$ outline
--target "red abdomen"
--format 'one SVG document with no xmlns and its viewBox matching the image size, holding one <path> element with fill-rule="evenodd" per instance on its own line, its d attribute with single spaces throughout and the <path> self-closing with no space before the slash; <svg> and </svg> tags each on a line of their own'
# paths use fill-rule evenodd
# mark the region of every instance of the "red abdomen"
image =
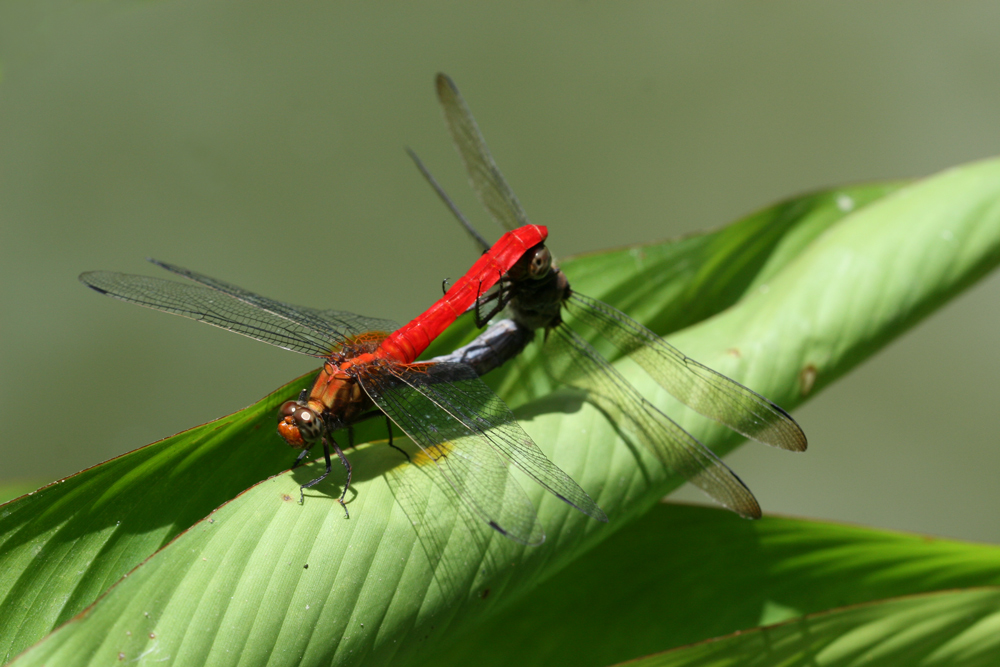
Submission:
<svg viewBox="0 0 1000 667">
<path fill-rule="evenodd" d="M 529 250 L 547 239 L 547 228 L 539 225 L 526 225 L 506 233 L 472 266 L 468 272 L 451 287 L 446 294 L 422 314 L 390 335 L 381 345 L 376 355 L 391 358 L 404 363 L 411 363 L 425 350 L 432 340 L 438 336 L 475 302 L 478 297 L 497 283 L 504 274 Z"/>
</svg>

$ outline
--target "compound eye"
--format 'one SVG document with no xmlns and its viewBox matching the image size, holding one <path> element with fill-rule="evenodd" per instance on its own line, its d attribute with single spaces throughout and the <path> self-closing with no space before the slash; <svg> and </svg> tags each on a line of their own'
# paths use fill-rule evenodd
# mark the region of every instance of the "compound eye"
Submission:
<svg viewBox="0 0 1000 667">
<path fill-rule="evenodd" d="M 313 410 L 307 407 L 301 407 L 294 416 L 295 421 L 304 439 L 308 442 L 313 442 L 317 441 L 322 437 L 324 428 L 324 423 L 318 414 Z"/>
<path fill-rule="evenodd" d="M 320 439 L 322 435 L 323 423 L 315 411 L 306 406 L 294 401 L 286 401 L 279 409 L 279 417 L 278 432 L 290 446 L 298 448 L 307 448 L 312 443 Z"/>
<path fill-rule="evenodd" d="M 308 407 L 300 407 L 293 416 L 298 426 L 303 429 L 309 429 L 319 422 L 316 413 Z"/>
<path fill-rule="evenodd" d="M 551 253 L 547 247 L 543 246 L 536 250 L 532 258 L 529 270 L 530 277 L 535 280 L 543 278 L 548 275 L 552 262 Z"/>
</svg>

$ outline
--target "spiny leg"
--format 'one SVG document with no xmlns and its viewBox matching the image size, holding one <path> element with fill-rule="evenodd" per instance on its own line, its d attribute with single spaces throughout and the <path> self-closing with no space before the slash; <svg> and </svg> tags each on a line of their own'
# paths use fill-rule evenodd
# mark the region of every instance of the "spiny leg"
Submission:
<svg viewBox="0 0 1000 667">
<path fill-rule="evenodd" d="M 505 284 L 502 274 L 497 283 L 497 290 L 495 294 L 484 294 L 482 291 L 482 283 L 481 279 L 477 295 L 474 312 L 475 323 L 478 328 L 483 328 L 491 319 L 505 308 L 509 298 L 505 291 Z M 495 306 L 487 312 L 483 313 L 483 305 L 493 300 L 497 300 Z"/>
<path fill-rule="evenodd" d="M 390 419 L 386 415 L 386 423 L 388 434 L 388 445 L 403 454 L 406 458 L 408 462 L 412 462 L 407 452 L 394 444 L 393 443 L 393 438 L 392 423 Z"/>
<path fill-rule="evenodd" d="M 385 417 L 388 434 L 388 445 L 403 454 L 409 462 L 410 458 L 406 451 L 393 444 L 393 438 L 392 423 L 388 416 L 384 415 L 380 410 L 375 409 L 365 413 L 358 417 L 354 422 L 355 424 L 378 417 Z M 350 447 L 353 447 L 353 426 L 348 428 Z"/>
<path fill-rule="evenodd" d="M 305 448 L 298 456 L 290 469 L 294 469 L 301 465 L 304 460 L 308 455 L 310 450 Z"/>
<path fill-rule="evenodd" d="M 348 460 L 335 440 L 332 436 L 324 436 L 322 441 L 323 445 L 326 468 L 325 472 L 320 476 L 300 486 L 300 503 L 304 503 L 304 490 L 317 484 L 328 476 L 332 470 L 332 463 L 329 443 L 333 443 L 333 447 L 341 461 L 345 467 L 347 474 L 347 478 L 341 496 L 337 499 L 345 511 L 345 518 L 349 518 L 349 513 L 346 507 L 345 499 L 348 488 L 349 489 L 352 473 L 352 468 Z"/>
<path fill-rule="evenodd" d="M 338 500 L 345 512 L 345 519 L 349 518 L 349 513 L 346 506 L 345 497 L 350 485 L 352 474 L 352 468 L 348 460 L 336 442 L 331 436 L 331 440 L 338 456 L 343 463 L 346 469 L 346 480 L 341 495 Z M 325 448 L 327 467 L 329 472 L 330 466 L 329 448 Z"/>
</svg>

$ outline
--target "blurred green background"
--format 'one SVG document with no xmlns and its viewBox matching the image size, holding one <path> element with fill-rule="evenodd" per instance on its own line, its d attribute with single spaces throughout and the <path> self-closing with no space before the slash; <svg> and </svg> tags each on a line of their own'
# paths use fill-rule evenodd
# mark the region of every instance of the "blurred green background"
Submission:
<svg viewBox="0 0 1000 667">
<path fill-rule="evenodd" d="M 837 184 L 923 176 L 965 161 L 1000 153 L 1000 5 L 994 2 L 855 2 L 505 3 L 165 2 L 6 2 L 0 9 L 0 480 L 51 480 L 243 407 L 314 365 L 313 360 L 201 325 L 100 297 L 76 282 L 81 270 L 102 269 L 162 275 L 145 257 L 171 261 L 280 299 L 406 321 L 439 297 L 442 279 L 461 276 L 476 254 L 406 157 L 404 147 L 413 147 L 492 240 L 499 234 L 474 202 L 442 122 L 431 83 L 437 70 L 451 74 L 465 95 L 498 161 L 534 222 L 550 226 L 553 252 L 562 255 L 669 237 L 721 225 L 786 195 Z M 796 413 L 810 438 L 810 452 L 800 456 L 748 445 L 728 459 L 767 510 L 999 542 L 997 416 L 1000 277 L 992 276 Z M 704 499 L 686 488 L 677 497 Z"/>
</svg>

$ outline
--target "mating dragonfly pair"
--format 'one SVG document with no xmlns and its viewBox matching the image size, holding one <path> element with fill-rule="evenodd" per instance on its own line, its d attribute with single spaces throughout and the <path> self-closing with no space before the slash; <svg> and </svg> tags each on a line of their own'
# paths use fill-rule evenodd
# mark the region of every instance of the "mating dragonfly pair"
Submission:
<svg viewBox="0 0 1000 667">
<path fill-rule="evenodd" d="M 99 292 L 130 302 L 198 320 L 287 349 L 325 360 L 313 386 L 279 408 L 278 432 L 291 447 L 302 450 L 293 467 L 303 462 L 314 445 L 322 444 L 326 466 L 324 474 L 301 486 L 302 492 L 325 478 L 332 470 L 331 449 L 347 469 L 339 501 L 347 513 L 344 500 L 351 481 L 351 464 L 333 434 L 346 428 L 351 445 L 351 426 L 366 418 L 383 417 L 396 425 L 428 456 L 464 504 L 490 526 L 515 541 L 534 545 L 544 540 L 533 505 L 508 472 L 511 462 L 563 501 L 597 520 L 607 521 L 606 515 L 581 487 L 542 453 L 502 402 L 479 377 L 516 356 L 533 340 L 538 329 L 545 330 L 546 364 L 554 378 L 588 391 L 588 397 L 652 452 L 670 470 L 690 480 L 723 505 L 746 517 L 760 517 L 760 508 L 750 491 L 721 460 L 642 396 L 605 358 L 563 320 L 564 311 L 599 333 L 684 404 L 750 438 L 797 452 L 806 449 L 805 435 L 788 414 L 762 396 L 687 357 L 633 319 L 603 302 L 574 293 L 546 247 L 547 229 L 531 223 L 497 167 L 466 104 L 449 78 L 438 74 L 436 85 L 446 121 L 477 195 L 492 217 L 509 230 L 492 247 L 477 233 L 412 153 L 421 171 L 454 214 L 486 251 L 469 271 L 424 313 L 401 328 L 389 321 L 283 303 L 171 264 L 153 262 L 194 282 L 188 283 L 110 272 L 87 272 L 79 279 Z M 469 345 L 429 362 L 415 361 L 428 345 L 460 316 L 471 310 L 479 327 L 506 308 L 512 317 L 493 324 Z"/>
</svg>

